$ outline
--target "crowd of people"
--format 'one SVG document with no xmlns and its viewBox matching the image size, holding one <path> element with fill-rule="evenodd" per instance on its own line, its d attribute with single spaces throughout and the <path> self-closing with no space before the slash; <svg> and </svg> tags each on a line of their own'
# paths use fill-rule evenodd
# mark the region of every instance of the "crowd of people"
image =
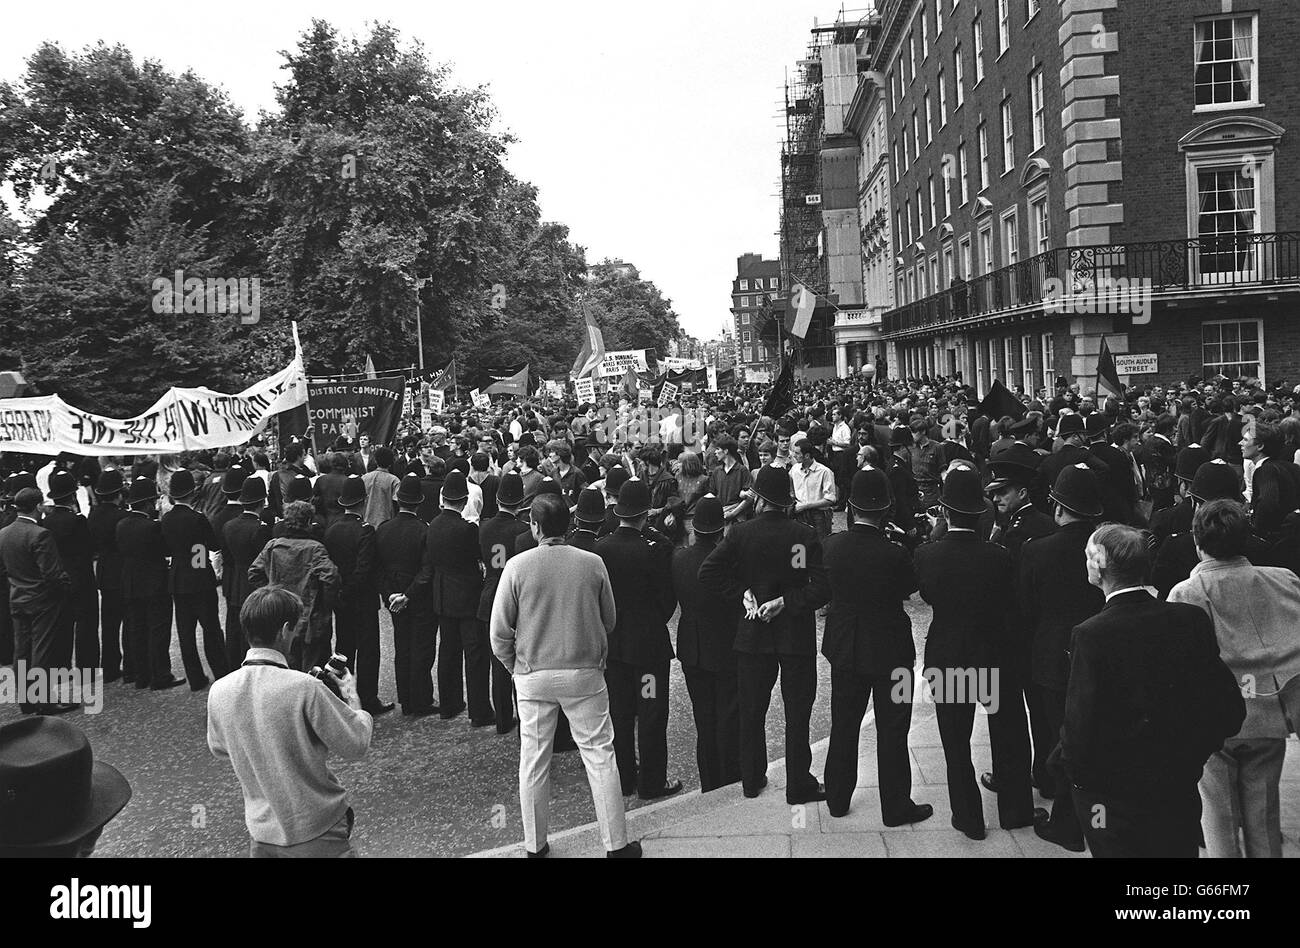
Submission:
<svg viewBox="0 0 1300 948">
<path fill-rule="evenodd" d="M 427 432 L 404 427 L 389 446 L 341 438 L 320 452 L 305 437 L 260 438 L 238 449 L 141 458 L 0 457 L 0 664 L 90 668 L 137 688 L 211 690 L 209 743 L 241 776 L 255 854 L 346 854 L 353 818 L 336 783 L 316 796 L 325 815 L 303 817 L 304 800 L 266 788 L 273 766 L 233 751 L 249 675 L 269 663 L 299 674 L 346 659 L 342 697 L 306 692 L 347 755 L 364 752 L 373 718 L 394 709 L 380 699 L 380 610 L 391 613 L 396 700 L 402 714 L 521 732 L 520 792 L 528 854 L 545 856 L 549 762 L 553 751 L 581 752 L 609 854 L 639 856 L 623 825 L 623 797 L 657 799 L 681 791 L 666 753 L 671 661 L 680 662 L 692 706 L 701 789 L 739 782 L 749 798 L 767 785 L 766 714 L 778 678 L 784 705 L 788 803 L 824 801 L 835 818 L 847 814 L 856 782 L 859 728 L 870 703 L 875 709 L 883 822 L 892 827 L 929 819 L 933 806 L 913 800 L 907 746 L 914 692 L 897 684 L 917 659 L 906 601 L 916 593 L 934 609 L 922 657 L 930 682 L 993 677 L 994 688 L 934 694 L 954 827 L 974 840 L 986 836 L 980 786 L 995 794 L 1003 828 L 1027 827 L 1064 848 L 1101 855 L 1196 855 L 1200 835 L 1212 855 L 1281 854 L 1279 785 L 1286 735 L 1294 728 L 1288 684 L 1300 671 L 1300 392 L 1218 379 L 1144 388 L 1098 401 L 1060 378 L 1054 389 L 982 401 L 958 378 L 806 381 L 783 400 L 764 385 L 686 394 L 655 411 L 610 396 L 600 402 L 517 400 L 485 410 L 451 405 Z M 823 783 L 812 772 L 809 723 L 816 694 L 819 614 L 825 617 L 820 650 L 831 666 L 831 736 Z M 976 779 L 970 746 L 977 705 L 987 710 L 994 769 Z M 51 716 L 76 709 L 57 697 L 21 710 Z M 185 677 L 170 664 L 173 618 Z M 1035 787 L 1052 807 L 1034 807 Z"/>
</svg>

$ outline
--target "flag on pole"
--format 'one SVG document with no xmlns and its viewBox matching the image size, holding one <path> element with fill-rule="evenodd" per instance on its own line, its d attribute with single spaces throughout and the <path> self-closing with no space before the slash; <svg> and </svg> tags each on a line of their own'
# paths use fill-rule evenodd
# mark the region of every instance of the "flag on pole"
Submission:
<svg viewBox="0 0 1300 948">
<path fill-rule="evenodd" d="M 795 320 L 790 334 L 801 339 L 805 338 L 811 322 L 816 303 L 816 294 L 801 284 L 795 282 L 790 304 L 795 311 Z"/>
<path fill-rule="evenodd" d="M 762 408 L 761 415 L 777 419 L 783 416 L 794 407 L 792 367 L 790 361 L 786 360 L 776 381 L 771 388 Z"/>
<path fill-rule="evenodd" d="M 1113 357 L 1110 352 L 1105 337 L 1102 337 L 1098 361 L 1097 376 L 1097 392 L 1099 399 L 1103 392 L 1122 400 L 1124 396 Z"/>
<path fill-rule="evenodd" d="M 528 391 L 529 365 L 525 364 L 517 370 L 503 369 L 488 369 L 484 372 L 492 382 L 482 390 L 485 395 L 497 394 L 527 397 Z"/>
<path fill-rule="evenodd" d="M 377 378 L 377 374 L 373 360 L 370 354 L 367 354 L 365 364 L 364 371 L 367 379 L 373 379 Z"/>
<path fill-rule="evenodd" d="M 630 367 L 625 373 L 621 384 L 622 392 L 629 400 L 636 401 L 639 397 L 639 381 L 635 372 Z"/>
<path fill-rule="evenodd" d="M 605 350 L 602 333 L 586 304 L 582 302 L 581 306 L 585 322 L 585 334 L 581 348 L 570 374 L 572 378 L 577 379 L 594 373 L 605 357 Z"/>
<path fill-rule="evenodd" d="M 1026 416 L 1027 410 L 1023 403 L 1010 392 L 999 379 L 995 379 L 988 393 L 976 409 L 975 415 L 983 415 L 994 421 L 1006 416 L 1019 420 Z"/>
</svg>

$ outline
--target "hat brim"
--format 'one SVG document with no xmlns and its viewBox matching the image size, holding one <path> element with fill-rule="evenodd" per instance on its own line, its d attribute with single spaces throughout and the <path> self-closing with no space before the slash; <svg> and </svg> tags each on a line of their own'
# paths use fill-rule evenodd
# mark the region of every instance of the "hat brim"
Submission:
<svg viewBox="0 0 1300 948">
<path fill-rule="evenodd" d="M 405 495 L 399 492 L 395 497 L 396 502 L 400 504 L 413 505 L 422 503 L 425 500 L 423 494 L 417 496 L 409 495 Z"/>
<path fill-rule="evenodd" d="M 34 852 L 45 849 L 71 845 L 93 832 L 100 829 L 119 814 L 132 797 L 131 786 L 124 776 L 110 764 L 94 761 L 92 771 L 90 805 L 82 818 L 53 837 L 22 843 L 0 841 L 0 847 Z"/>
<path fill-rule="evenodd" d="M 968 509 L 958 507 L 948 502 L 941 500 L 940 505 L 946 509 L 959 513 L 971 516 L 977 516 L 985 514 L 989 508 L 982 506 L 978 509 Z"/>
<path fill-rule="evenodd" d="M 51 493 L 47 494 L 49 500 L 54 501 L 76 496 L 77 492 L 76 487 L 71 491 L 66 493 L 56 494 Z"/>
<path fill-rule="evenodd" d="M 346 502 L 340 497 L 337 501 L 340 507 L 348 509 L 363 505 L 366 501 L 364 497 L 350 502 Z"/>
<path fill-rule="evenodd" d="M 989 482 L 985 489 L 985 494 L 993 494 L 1009 486 L 1013 486 L 1016 483 L 1012 478 L 997 478 Z"/>
<path fill-rule="evenodd" d="M 182 500 L 193 496 L 199 492 L 199 488 L 195 487 L 194 489 L 182 494 L 178 494 L 170 493 L 169 495 L 172 500 Z"/>
<path fill-rule="evenodd" d="M 855 511 L 866 513 L 876 513 L 888 510 L 892 507 L 892 503 L 888 500 L 877 502 L 872 506 L 866 506 L 856 503 L 850 499 L 848 503 Z"/>
<path fill-rule="evenodd" d="M 575 515 L 573 519 L 576 523 L 580 523 L 593 525 L 602 524 L 605 518 L 603 516 L 598 519 L 590 519 Z"/>
<path fill-rule="evenodd" d="M 1082 510 L 1062 500 L 1056 491 L 1049 492 L 1049 498 L 1063 508 L 1077 515 L 1089 518 L 1094 518 L 1102 516 L 1104 510 L 1099 502 L 1094 508 L 1086 510 Z"/>
<path fill-rule="evenodd" d="M 692 530 L 695 535 L 713 535 L 721 533 L 725 530 L 726 525 L 724 523 L 713 527 L 702 527 L 697 524 L 692 524 Z"/>
<path fill-rule="evenodd" d="M 459 493 L 454 495 L 448 493 L 444 490 L 441 495 L 441 500 L 456 502 L 468 499 L 469 495 L 468 491 L 462 494 Z"/>
<path fill-rule="evenodd" d="M 641 516 L 647 514 L 650 508 L 648 506 L 636 508 L 632 507 L 626 507 L 620 504 L 616 504 L 614 508 L 615 515 L 621 518 L 629 519 L 633 519 Z"/>
<path fill-rule="evenodd" d="M 522 503 L 523 499 L 523 495 L 513 496 L 503 496 L 499 493 L 496 498 L 496 502 L 498 506 L 504 506 L 515 507 Z"/>
<path fill-rule="evenodd" d="M 766 495 L 755 485 L 752 489 L 759 498 L 767 502 L 784 508 L 791 506 L 794 502 L 793 497 L 788 494 L 783 498 L 776 498 Z"/>
<path fill-rule="evenodd" d="M 125 487 L 121 487 L 110 491 L 102 491 L 97 488 L 94 489 L 94 494 L 98 497 L 107 497 L 120 495 L 124 491 Z"/>
</svg>

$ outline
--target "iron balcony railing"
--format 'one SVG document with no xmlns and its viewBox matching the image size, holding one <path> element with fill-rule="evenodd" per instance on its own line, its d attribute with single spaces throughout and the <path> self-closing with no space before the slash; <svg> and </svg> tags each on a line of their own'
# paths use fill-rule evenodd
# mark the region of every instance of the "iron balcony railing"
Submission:
<svg viewBox="0 0 1300 948">
<path fill-rule="evenodd" d="M 948 289 L 884 313 L 881 333 L 886 336 L 925 330 L 1026 307 L 1041 308 L 1044 313 L 1122 312 L 1124 303 L 1136 293 L 1165 294 L 1202 291 L 1217 292 L 1241 288 L 1300 283 L 1300 232 L 1258 233 L 1129 244 L 1057 248 L 967 281 L 956 280 Z"/>
</svg>

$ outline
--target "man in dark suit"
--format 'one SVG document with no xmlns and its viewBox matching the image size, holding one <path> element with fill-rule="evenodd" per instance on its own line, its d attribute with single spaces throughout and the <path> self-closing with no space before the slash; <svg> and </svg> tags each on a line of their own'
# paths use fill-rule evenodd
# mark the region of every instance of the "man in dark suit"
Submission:
<svg viewBox="0 0 1300 948">
<path fill-rule="evenodd" d="M 224 568 L 230 581 L 227 603 L 226 630 L 227 659 L 230 668 L 238 668 L 243 661 L 249 646 L 239 621 L 239 612 L 253 588 L 249 575 L 249 569 L 272 537 L 272 530 L 265 522 L 263 516 L 267 500 L 267 490 L 261 478 L 251 477 L 243 480 L 237 498 L 241 513 L 226 523 L 223 532 L 223 547 L 226 551 Z"/>
<path fill-rule="evenodd" d="M 201 624 L 203 631 L 203 650 L 214 679 L 222 678 L 232 667 L 226 648 L 222 626 L 219 620 L 215 576 L 210 561 L 210 554 L 217 551 L 218 545 L 210 520 L 190 505 L 198 491 L 191 471 L 183 469 L 171 474 L 169 493 L 174 505 L 161 519 L 161 530 L 171 561 L 169 586 L 174 604 L 177 630 L 185 673 L 192 691 L 200 691 L 210 683 L 204 672 L 196 640 L 196 627 Z"/>
<path fill-rule="evenodd" d="M 76 476 L 66 469 L 52 472 L 49 481 L 49 498 L 52 504 L 41 523 L 53 536 L 65 571 L 72 581 L 67 606 L 62 613 L 58 631 L 55 655 L 57 667 L 71 667 L 75 648 L 75 663 L 79 668 L 92 669 L 100 667 L 100 653 L 98 631 L 98 598 L 93 566 L 93 547 L 86 518 L 79 512 L 77 498 L 79 484 Z"/>
<path fill-rule="evenodd" d="M 1095 524 L 1103 511 L 1098 478 L 1083 464 L 1062 470 L 1052 491 L 1057 531 L 1048 537 L 1029 542 L 1022 554 L 1018 591 L 1021 615 L 1031 638 L 1030 704 L 1035 754 L 1034 779 L 1042 794 L 1054 800 L 1050 821 L 1035 827 L 1039 836 L 1073 851 L 1083 851 L 1083 832 L 1077 823 L 1068 787 L 1048 763 L 1059 739 L 1069 672 L 1068 651 L 1071 628 L 1100 611 L 1104 598 L 1088 580 L 1084 551 Z"/>
<path fill-rule="evenodd" d="M 814 529 L 789 518 L 793 497 L 789 473 L 783 468 L 766 465 L 755 476 L 756 517 L 732 526 L 729 533 L 701 566 L 699 580 L 707 589 L 742 603 L 744 614 L 739 620 L 735 643 L 740 711 L 740 748 L 743 794 L 755 798 L 767 784 L 765 719 L 779 671 L 786 718 L 787 804 L 796 805 L 826 800 L 826 791 L 812 774 L 809 723 L 816 690 L 816 610 L 829 601 L 829 586 L 820 542 Z"/>
<path fill-rule="evenodd" d="M 1219 407 L 1222 413 L 1211 419 L 1203 429 L 1201 441 L 1210 452 L 1213 458 L 1218 458 L 1238 468 L 1242 468 L 1243 460 L 1241 445 L 1244 421 L 1242 417 L 1237 411 L 1238 406 L 1235 396 L 1228 395 L 1221 400 Z"/>
<path fill-rule="evenodd" d="M 432 672 L 437 649 L 436 624 L 428 609 L 429 589 L 417 582 L 423 566 L 427 524 L 416 515 L 424 498 L 418 474 L 408 473 L 403 477 L 397 494 L 398 514 L 376 529 L 375 547 L 381 596 L 392 616 L 394 641 L 394 665 L 398 701 L 403 715 L 423 717 L 440 711 L 433 701 Z"/>
<path fill-rule="evenodd" d="M 517 540 L 529 531 L 529 525 L 517 517 L 523 500 L 523 484 L 517 473 L 503 475 L 498 485 L 495 500 L 497 511 L 491 518 L 481 521 L 479 529 L 480 556 L 484 567 L 483 585 L 477 615 L 480 622 L 489 623 L 497 589 L 504 566 L 515 553 Z M 498 734 L 506 734 L 513 730 L 516 724 L 511 673 L 492 655 L 491 662 L 491 697 Z"/>
<path fill-rule="evenodd" d="M 1294 536 L 1295 530 L 1288 521 L 1300 506 L 1300 468 L 1292 462 L 1295 447 L 1287 442 L 1280 428 L 1274 424 L 1258 423 L 1252 418 L 1250 424 L 1245 427 L 1239 450 L 1245 458 L 1255 463 L 1251 479 L 1251 498 L 1252 524 L 1257 535 L 1271 542 L 1275 543 Z"/>
<path fill-rule="evenodd" d="M 992 478 L 985 489 L 996 505 L 998 517 L 991 539 L 1008 551 L 1012 560 L 1012 576 L 1019 582 L 1023 546 L 1027 541 L 1049 535 L 1057 529 L 1053 519 L 1033 506 L 1031 497 L 1033 480 L 1043 457 L 1023 443 L 1014 443 L 1011 447 L 993 456 L 989 465 Z M 1036 716 L 1031 680 L 1032 630 L 1017 610 L 1015 626 L 1011 631 L 1014 661 L 1002 670 L 1002 690 L 1005 700 L 1027 700 L 1032 724 Z M 1035 744 L 1035 784 L 1045 767 L 1045 760 L 1055 744 L 1054 738 L 1049 746 L 1040 748 Z M 996 793 L 996 774 L 984 773 L 980 778 L 982 786 Z"/>
<path fill-rule="evenodd" d="M 1190 485 L 1201 466 L 1212 459 L 1210 452 L 1199 444 L 1193 444 L 1181 449 L 1176 456 L 1175 467 L 1178 500 L 1173 506 L 1154 512 L 1149 527 L 1153 552 L 1158 552 L 1161 546 L 1173 534 L 1190 534 L 1192 525 L 1193 501 L 1189 494 Z"/>
<path fill-rule="evenodd" d="M 1200 560 L 1191 529 L 1184 533 L 1174 533 L 1154 552 L 1151 583 L 1156 589 L 1161 600 L 1166 600 L 1174 586 L 1188 578 Z M 1236 470 L 1220 458 L 1201 465 L 1187 491 L 1193 513 L 1203 504 L 1222 498 L 1240 503 L 1243 499 Z M 1270 545 L 1252 533 L 1248 541 L 1246 556 L 1255 565 L 1279 565 L 1272 561 Z"/>
<path fill-rule="evenodd" d="M 95 487 L 96 502 L 86 519 L 96 561 L 95 570 L 100 600 L 101 657 L 105 683 L 122 679 L 129 683 L 134 681 L 134 669 L 124 625 L 124 601 L 122 595 L 122 562 L 116 543 L 116 526 L 127 514 L 121 503 L 124 484 L 121 471 L 115 469 L 102 472 Z"/>
<path fill-rule="evenodd" d="M 1085 433 L 1090 440 L 1088 450 L 1106 465 L 1106 472 L 1099 478 L 1104 520 L 1131 525 L 1137 525 L 1137 502 L 1139 498 L 1130 456 L 1108 441 L 1111 428 L 1110 418 L 1098 412 L 1086 416 Z"/>
<path fill-rule="evenodd" d="M 393 709 L 393 704 L 380 702 L 378 695 L 379 670 L 381 658 L 378 615 L 379 596 L 375 578 L 375 530 L 360 517 L 366 501 L 366 488 L 361 476 L 353 474 L 346 481 L 337 500 L 345 514 L 325 530 L 323 542 L 340 575 L 340 585 L 334 608 L 337 651 L 347 657 L 357 680 L 357 693 L 363 709 L 375 716 L 385 714 Z"/>
<path fill-rule="evenodd" d="M 933 816 L 933 806 L 912 802 L 910 761 L 907 744 L 911 720 L 911 690 L 902 701 L 894 691 L 901 675 L 910 684 L 915 652 L 910 621 L 903 604 L 918 587 L 908 550 L 885 539 L 882 525 L 892 505 L 887 476 L 876 468 L 858 470 L 852 478 L 849 502 L 853 522 L 848 531 L 826 538 L 824 559 L 831 589 L 822 650 L 831 665 L 831 733 L 825 772 L 828 811 L 836 818 L 847 815 L 857 781 L 860 728 L 869 702 L 874 696 L 878 772 L 883 823 L 889 827 L 921 822 Z"/>
<path fill-rule="evenodd" d="M 316 508 L 327 528 L 343 516 L 343 511 L 337 502 L 351 469 L 351 463 L 347 455 L 341 451 L 336 451 L 328 455 L 329 472 L 323 472 L 316 480 L 314 486 Z"/>
<path fill-rule="evenodd" d="M 170 661 L 172 603 L 168 590 L 168 573 L 165 544 L 159 522 L 154 518 L 157 487 L 155 478 L 139 477 L 132 482 L 128 495 L 129 512 L 117 525 L 116 539 L 123 563 L 123 597 L 125 602 L 128 632 L 131 637 L 136 689 L 168 690 L 185 682 L 173 676 Z"/>
<path fill-rule="evenodd" d="M 696 754 L 702 792 L 707 792 L 740 780 L 739 733 L 739 711 L 734 641 L 742 609 L 739 600 L 728 600 L 705 588 L 699 579 L 699 568 L 716 547 L 725 526 L 721 502 L 708 494 L 697 502 L 693 519 L 694 545 L 675 549 L 672 560 L 673 591 L 682 609 L 677 628 L 677 651 L 690 697 L 697 734 Z"/>
<path fill-rule="evenodd" d="M 1176 492 L 1175 473 L 1178 453 L 1171 440 L 1174 432 L 1175 420 L 1170 414 L 1161 414 L 1155 420 L 1154 431 L 1143 443 L 1140 449 L 1140 460 L 1150 492 L 1153 512 L 1152 523 L 1154 523 L 1154 513 L 1173 506 Z"/>
<path fill-rule="evenodd" d="M 656 799 L 681 791 L 681 781 L 668 779 L 667 728 L 669 705 L 670 664 L 674 654 L 666 623 L 675 610 L 671 569 L 672 545 L 649 541 L 643 534 L 651 499 L 647 482 L 632 478 L 622 485 L 614 511 L 619 520 L 619 528 L 596 543 L 595 552 L 604 562 L 614 594 L 617 617 L 615 628 L 608 638 L 609 651 L 606 672 L 614 730 L 614 746 L 624 795 L 636 792 L 642 800 Z"/>
<path fill-rule="evenodd" d="M 987 708 L 994 772 L 997 776 L 999 821 L 1004 830 L 1032 825 L 1035 819 L 1030 778 L 1030 746 L 1025 710 L 1018 696 L 1003 701 L 1000 670 L 1015 666 L 1014 630 L 1016 622 L 1011 558 L 1005 549 L 979 539 L 976 529 L 985 509 L 980 476 L 972 470 L 951 471 L 943 483 L 941 502 L 949 528 L 942 538 L 917 549 L 915 567 L 921 597 L 933 606 L 933 616 L 926 640 L 925 665 L 936 703 L 936 715 L 945 757 L 953 826 L 974 840 L 985 838 L 985 820 L 969 746 L 977 703 Z"/>
<path fill-rule="evenodd" d="M 1092 535 L 1085 554 L 1089 580 L 1106 595 L 1103 611 L 1073 629 L 1068 692 L 1060 747 L 1063 767 L 1070 780 L 1077 815 L 1093 857 L 1196 858 L 1201 807 L 1198 785 L 1206 760 L 1240 729 L 1247 713 L 1238 682 L 1220 657 L 1213 621 L 1201 608 L 1190 604 L 1159 602 L 1148 585 L 1151 561 L 1149 548 L 1139 530 L 1106 523 Z"/>
<path fill-rule="evenodd" d="M 485 624 L 478 619 L 482 590 L 479 527 L 465 520 L 463 514 L 469 495 L 467 479 L 461 470 L 449 472 L 442 488 L 442 509 L 428 527 L 422 570 L 417 583 L 429 588 L 429 609 L 437 618 L 439 633 L 438 681 L 442 719 L 453 719 L 468 707 L 471 726 L 480 728 L 496 722 L 490 703 L 490 645 Z"/>
<path fill-rule="evenodd" d="M 16 472 L 0 478 L 0 531 L 11 524 L 17 519 L 18 512 L 14 504 L 14 497 L 18 491 L 26 487 L 35 488 L 35 477 L 26 472 Z M 0 665 L 8 665 L 14 662 L 15 643 L 13 622 L 9 606 L 9 587 L 7 582 L 0 581 Z"/>
<path fill-rule="evenodd" d="M 604 495 L 600 489 L 587 487 L 580 492 L 574 518 L 575 527 L 566 542 L 570 545 L 588 552 L 595 552 L 595 548 L 606 513 L 606 505 Z"/>
<path fill-rule="evenodd" d="M 24 663 L 30 668 L 40 668 L 50 671 L 61 666 L 56 640 L 62 612 L 69 607 L 65 601 L 72 582 L 61 562 L 53 536 L 38 523 L 38 509 L 43 498 L 36 487 L 21 487 L 15 494 L 16 518 L 0 532 L 0 582 L 7 586 L 9 593 L 9 607 L 15 635 L 15 661 Z M 37 704 L 24 704 L 19 708 L 23 713 L 56 714 L 74 710 L 78 705 L 59 702 L 56 696 L 49 695 L 54 701 Z"/>
</svg>

